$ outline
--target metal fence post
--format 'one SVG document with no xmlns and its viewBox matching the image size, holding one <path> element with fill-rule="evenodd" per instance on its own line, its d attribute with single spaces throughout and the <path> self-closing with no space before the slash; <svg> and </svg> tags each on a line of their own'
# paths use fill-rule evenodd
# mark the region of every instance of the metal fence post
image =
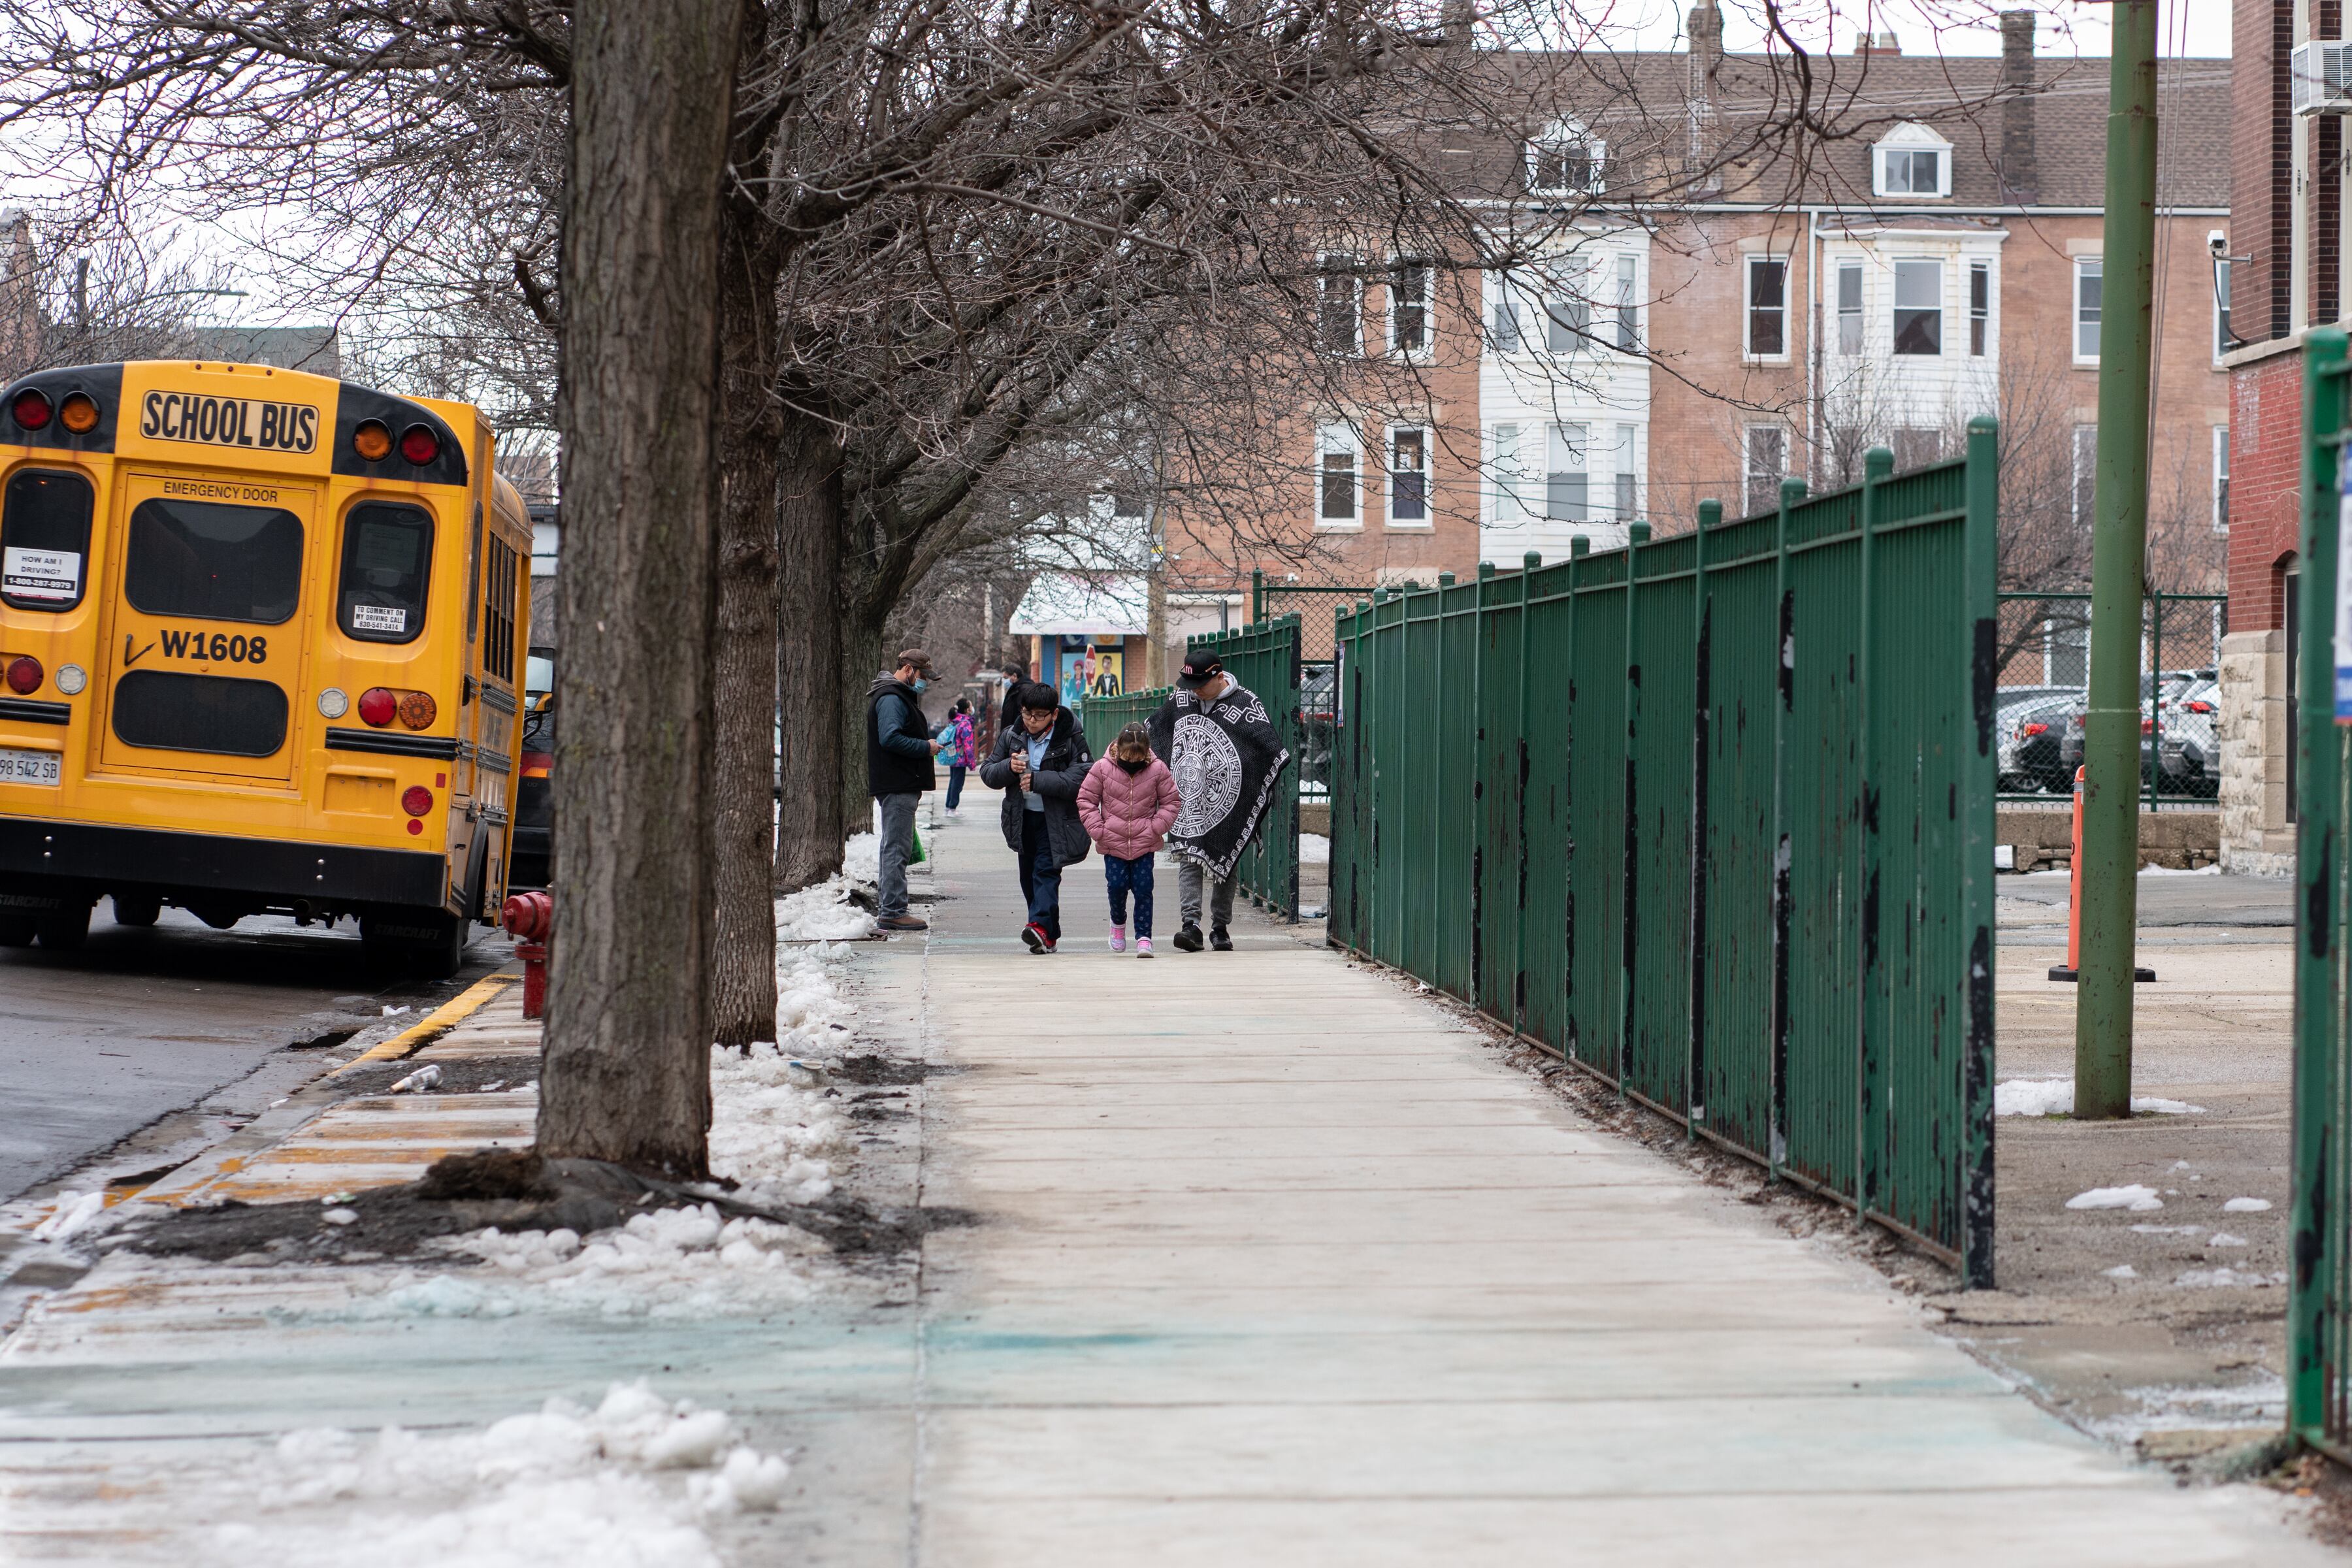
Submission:
<svg viewBox="0 0 2352 1568">
<path fill-rule="evenodd" d="M 1883 1116 L 1877 1110 L 1885 1088 L 1881 1052 L 1885 1029 L 1878 1000 L 1882 873 L 1874 671 L 1875 655 L 1876 531 L 1881 505 L 1881 489 L 1894 472 L 1894 455 L 1886 447 L 1873 447 L 1865 453 L 1860 514 L 1859 656 L 1856 668 L 1857 787 L 1861 889 L 1859 910 L 1857 1011 L 1855 1037 L 1855 1191 L 1857 1224 L 1863 1222 L 1877 1205 L 1884 1151 Z"/>
<path fill-rule="evenodd" d="M 2344 842 L 2338 734 L 2334 724 L 2336 661 L 2345 654 L 2334 647 L 2343 449 L 2339 442 L 2347 423 L 2347 335 L 2333 328 L 2314 331 L 2306 340 L 2304 425 L 2305 444 L 2300 571 L 2297 769 L 2302 816 L 2297 842 L 2298 941 L 2295 945 L 2295 1001 L 2287 1380 L 2289 1431 L 2309 1439 L 2327 1436 L 2334 1398 L 2328 1351 L 2338 1331 L 2331 1289 L 2341 1265 L 2346 1217 L 2336 1205 L 2343 1131 L 2336 1114 L 2344 1037 L 2336 986 L 2340 941 L 2336 899 Z"/>
<path fill-rule="evenodd" d="M 1972 750 L 1967 753 L 1962 828 L 1964 926 L 1968 938 L 1966 1055 L 1962 1068 L 1965 1160 L 1960 1246 L 1963 1280 L 1971 1289 L 1991 1289 L 1994 1283 L 1995 1108 L 1995 887 L 1993 848 L 1999 766 L 1994 729 L 1999 632 L 1997 583 L 1999 445 L 1996 421 L 1980 416 L 1968 425 L 1965 575 L 1969 656 L 1967 661 Z"/>
<path fill-rule="evenodd" d="M 1686 1073 L 1687 1130 L 1694 1142 L 1706 1121 L 1706 1005 L 1708 951 L 1706 856 L 1709 843 L 1709 752 L 1711 741 L 1711 612 L 1706 574 L 1709 531 L 1721 526 L 1721 502 L 1713 500 L 1700 501 L 1693 543 L 1695 644 L 1689 912 L 1690 990 L 1688 1002 Z"/>
<path fill-rule="evenodd" d="M 1513 1028 L 1515 1035 L 1524 1029 L 1527 984 L 1526 956 L 1527 952 L 1528 858 L 1527 828 L 1530 757 L 1528 731 L 1530 579 L 1541 564 L 1540 552 L 1530 551 L 1524 553 L 1518 584 L 1518 640 L 1515 734 L 1516 738 L 1517 785 L 1515 792 L 1517 824 L 1515 836 L 1516 889 L 1515 952 L 1513 973 Z"/>
<path fill-rule="evenodd" d="M 1265 585 L 1264 570 L 1253 568 L 1250 625 L 1255 626 L 1262 622 L 1265 616 Z"/>
<path fill-rule="evenodd" d="M 1640 548 L 1649 538 L 1649 524 L 1635 521 L 1628 526 L 1623 633 L 1625 677 L 1622 877 L 1622 925 L 1616 1080 L 1622 1095 L 1630 1077 L 1635 1006 L 1639 873 L 1638 748 L 1641 670 L 1638 656 L 1638 595 Z"/>
<path fill-rule="evenodd" d="M 1769 1169 L 1776 1180 L 1788 1159 L 1788 1053 L 1790 1027 L 1791 849 L 1788 780 L 1788 733 L 1793 705 L 1795 661 L 1794 607 L 1789 571 L 1789 529 L 1790 510 L 1804 498 L 1805 482 L 1791 476 L 1781 480 L 1775 527 L 1776 696 L 1773 710 L 1774 819 L 1771 893 L 1770 1111 Z"/>
<path fill-rule="evenodd" d="M 1472 790 L 1471 941 L 1470 991 L 1474 1008 L 1485 992 L 1483 978 L 1486 957 L 1484 940 L 1486 805 L 1488 791 L 1486 763 L 1488 740 L 1484 696 L 1485 653 L 1484 621 L 1487 585 L 1496 571 L 1492 562 L 1480 561 L 1475 580 L 1473 616 L 1472 703 L 1475 745 Z"/>
<path fill-rule="evenodd" d="M 1568 659 L 1567 745 L 1563 763 L 1564 844 L 1567 870 L 1563 877 L 1564 894 L 1563 1014 L 1560 1042 L 1565 1055 L 1580 1060 L 1580 1035 L 1577 1015 L 1575 980 L 1579 932 L 1574 868 L 1579 849 L 1575 757 L 1579 742 L 1580 689 L 1576 665 L 1580 582 L 1591 548 L 1588 536 L 1572 536 L 1567 572 L 1567 624 L 1564 633 Z"/>
<path fill-rule="evenodd" d="M 2160 803 L 2162 767 L 2162 723 L 2160 700 L 2163 670 L 2162 647 L 2165 595 L 2158 590 L 2150 593 L 2150 676 L 2147 700 L 2148 705 L 2147 731 L 2149 735 L 2147 786 L 2149 809 L 2155 811 Z"/>
</svg>

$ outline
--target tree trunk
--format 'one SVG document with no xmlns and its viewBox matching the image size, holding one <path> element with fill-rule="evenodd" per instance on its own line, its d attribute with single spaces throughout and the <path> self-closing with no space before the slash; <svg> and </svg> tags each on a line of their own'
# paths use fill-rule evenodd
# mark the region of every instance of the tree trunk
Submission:
<svg viewBox="0 0 2352 1568">
<path fill-rule="evenodd" d="M 884 648 L 886 626 L 884 616 L 866 617 L 859 614 L 854 599 L 838 618 L 842 662 L 856 697 L 842 715 L 842 764 L 838 785 L 845 818 L 853 833 L 872 830 L 873 810 L 866 764 L 865 736 L 866 708 L 862 695 L 874 676 L 885 668 L 889 654 L 898 650 Z"/>
<path fill-rule="evenodd" d="M 843 521 L 842 458 L 832 430 L 819 421 L 787 409 L 776 451 L 782 616 L 776 676 L 782 710 L 780 788 L 773 890 L 782 895 L 824 881 L 841 869 L 845 821 L 842 816 L 845 712 L 862 712 L 863 675 L 852 693 L 842 661 L 839 564 Z M 863 773 L 862 741 L 856 757 Z"/>
<path fill-rule="evenodd" d="M 776 1038 L 776 945 L 772 885 L 775 852 L 774 738 L 778 668 L 777 441 L 782 429 L 772 392 L 781 247 L 775 227 L 748 204 L 730 200 L 723 226 L 719 294 L 721 400 L 715 681 L 714 938 L 712 955 L 713 1040 L 721 1047 Z"/>
<path fill-rule="evenodd" d="M 716 318 L 720 184 L 741 0 L 676 0 L 661 6 L 582 0 L 574 16 L 568 174 L 564 192 L 562 435 L 567 533 L 561 584 L 565 646 L 557 678 L 562 723 L 552 784 L 565 871 L 555 923 L 537 1131 L 542 1154 L 599 1158 L 677 1179 L 708 1174 L 710 699 Z"/>
</svg>

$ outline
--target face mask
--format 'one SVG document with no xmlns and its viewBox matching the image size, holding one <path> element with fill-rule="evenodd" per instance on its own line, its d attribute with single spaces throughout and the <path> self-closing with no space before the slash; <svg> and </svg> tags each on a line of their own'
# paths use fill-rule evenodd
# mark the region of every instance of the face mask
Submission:
<svg viewBox="0 0 2352 1568">
<path fill-rule="evenodd" d="M 911 683 L 911 689 L 919 694 L 928 689 L 928 680 L 919 676 Z"/>
<path fill-rule="evenodd" d="M 1139 773 L 1149 766 L 1150 759 L 1147 757 L 1143 759 L 1131 761 L 1120 755 L 1113 759 L 1118 766 L 1131 774 Z"/>
</svg>

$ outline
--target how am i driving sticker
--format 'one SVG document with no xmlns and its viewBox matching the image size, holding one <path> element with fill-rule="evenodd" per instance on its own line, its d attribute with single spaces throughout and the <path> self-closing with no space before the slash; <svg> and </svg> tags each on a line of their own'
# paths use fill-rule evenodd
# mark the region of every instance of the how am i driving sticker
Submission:
<svg viewBox="0 0 2352 1568">
<path fill-rule="evenodd" d="M 395 633 L 405 632 L 407 610 L 404 607 L 356 604 L 350 608 L 353 630 Z"/>
<path fill-rule="evenodd" d="M 71 604 L 79 597 L 83 557 L 79 552 L 8 547 L 0 555 L 0 591 L 13 600 Z"/>
</svg>

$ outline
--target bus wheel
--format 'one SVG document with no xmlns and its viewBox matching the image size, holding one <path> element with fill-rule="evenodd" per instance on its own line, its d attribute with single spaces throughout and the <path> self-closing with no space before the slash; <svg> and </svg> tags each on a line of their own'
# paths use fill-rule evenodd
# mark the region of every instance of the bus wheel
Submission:
<svg viewBox="0 0 2352 1568">
<path fill-rule="evenodd" d="M 35 917 L 22 914 L 0 914 L 0 947 L 22 948 L 32 945 L 37 931 L 37 924 Z"/>
<path fill-rule="evenodd" d="M 160 917 L 161 900 L 158 897 L 115 894 L 111 896 L 112 918 L 118 925 L 139 928 L 152 927 Z"/>
<path fill-rule="evenodd" d="M 37 917 L 36 925 L 42 948 L 57 951 L 68 951 L 80 948 L 87 940 L 91 910 L 90 903 L 68 901 L 65 907 Z"/>
<path fill-rule="evenodd" d="M 366 916 L 362 921 L 362 942 L 369 960 L 386 969 L 398 969 L 418 978 L 436 980 L 450 978 L 462 965 L 472 922 L 442 911 L 416 910 Z"/>
</svg>

